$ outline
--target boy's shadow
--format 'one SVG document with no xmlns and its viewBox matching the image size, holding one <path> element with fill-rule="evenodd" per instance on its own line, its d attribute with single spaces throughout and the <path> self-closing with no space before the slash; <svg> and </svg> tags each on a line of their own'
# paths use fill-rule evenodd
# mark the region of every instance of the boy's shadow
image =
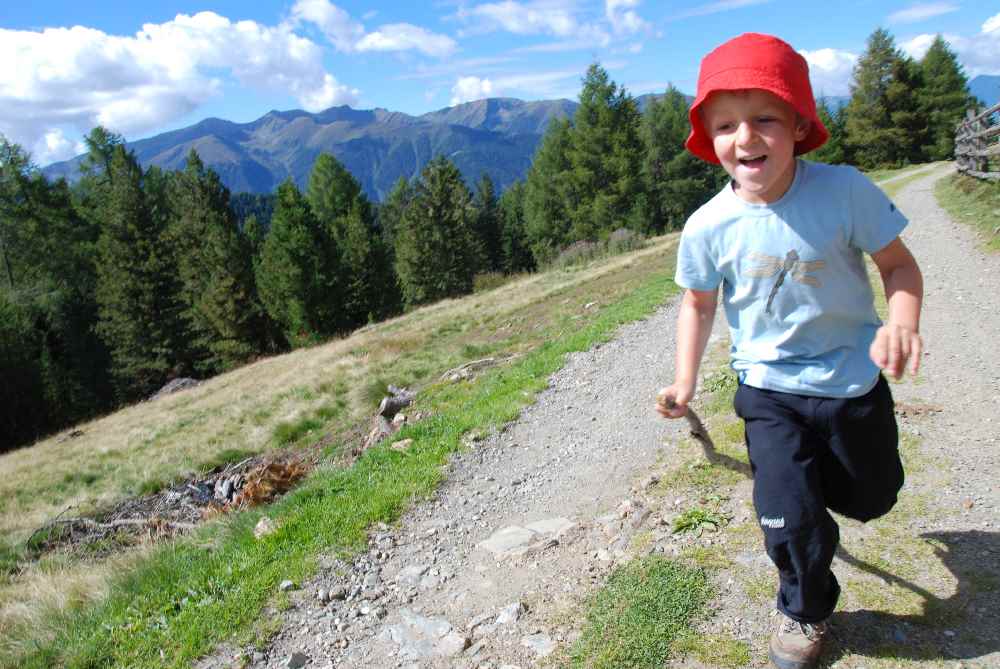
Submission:
<svg viewBox="0 0 1000 669">
<path fill-rule="evenodd" d="M 924 660 L 950 660 L 979 658 L 1000 651 L 1000 533 L 971 530 L 930 532 L 920 536 L 935 543 L 934 552 L 956 580 L 955 590 L 950 596 L 942 598 L 911 582 L 853 556 L 841 545 L 836 556 L 851 566 L 880 578 L 888 584 L 873 587 L 900 586 L 923 598 L 918 614 L 902 614 L 863 610 L 834 613 L 831 619 L 831 645 L 825 656 L 830 665 L 845 655 L 855 654 L 873 658 Z"/>
<path fill-rule="evenodd" d="M 1000 533 L 970 530 L 932 532 L 921 535 L 923 539 L 933 542 L 935 554 L 955 578 L 957 584 L 952 595 L 942 598 L 915 584 L 854 556 L 842 545 L 838 547 L 837 557 L 853 567 L 878 577 L 888 584 L 874 587 L 897 585 L 923 598 L 920 614 L 901 614 L 864 610 L 834 613 L 831 619 L 831 642 L 824 656 L 824 665 L 830 665 L 846 655 L 853 654 L 874 658 L 925 660 L 973 659 L 1000 652 Z M 688 420 L 693 438 L 701 444 L 704 455 L 710 463 L 731 469 L 749 477 L 753 476 L 748 465 L 718 451 L 698 417 L 692 413 Z"/>
</svg>

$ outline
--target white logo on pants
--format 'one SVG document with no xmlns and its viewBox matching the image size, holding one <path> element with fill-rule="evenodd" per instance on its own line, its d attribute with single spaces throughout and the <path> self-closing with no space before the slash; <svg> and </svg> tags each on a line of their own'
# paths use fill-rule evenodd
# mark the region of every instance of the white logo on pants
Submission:
<svg viewBox="0 0 1000 669">
<path fill-rule="evenodd" d="M 777 518 L 769 518 L 764 516 L 760 516 L 760 522 L 761 526 L 766 528 L 777 529 L 784 528 L 785 524 L 785 520 L 783 517 Z"/>
</svg>

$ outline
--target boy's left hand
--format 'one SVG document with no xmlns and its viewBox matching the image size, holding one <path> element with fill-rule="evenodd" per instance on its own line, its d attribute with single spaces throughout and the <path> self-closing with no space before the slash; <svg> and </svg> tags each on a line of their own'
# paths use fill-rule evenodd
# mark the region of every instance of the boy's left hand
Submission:
<svg viewBox="0 0 1000 669">
<path fill-rule="evenodd" d="M 911 374 L 915 376 L 918 371 L 923 348 L 922 338 L 919 333 L 904 326 L 889 323 L 879 328 L 870 347 L 870 357 L 878 367 L 898 380 L 902 376 L 908 361 Z"/>
</svg>

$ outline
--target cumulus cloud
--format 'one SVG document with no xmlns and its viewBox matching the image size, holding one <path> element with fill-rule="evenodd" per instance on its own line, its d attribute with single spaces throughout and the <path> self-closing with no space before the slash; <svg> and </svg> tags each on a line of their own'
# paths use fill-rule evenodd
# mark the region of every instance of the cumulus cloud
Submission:
<svg viewBox="0 0 1000 669">
<path fill-rule="evenodd" d="M 888 20 L 891 23 L 912 23 L 921 21 L 941 15 L 956 11 L 960 8 L 953 3 L 945 2 L 936 2 L 932 3 L 917 3 L 905 9 L 897 11 L 889 15 Z"/>
<path fill-rule="evenodd" d="M 309 39 L 295 34 L 291 25 L 264 26 L 253 21 L 234 22 L 210 11 L 189 16 L 182 14 L 163 24 L 147 24 L 134 36 L 116 36 L 85 27 L 51 28 L 39 31 L 0 30 L 0 109 L 0 132 L 34 151 L 38 162 L 65 157 L 74 147 L 65 136 L 67 130 L 82 134 L 98 123 L 128 136 L 148 132 L 197 108 L 221 90 L 220 74 L 229 73 L 242 84 L 253 88 L 289 93 L 307 110 L 317 111 L 336 104 L 356 103 L 358 91 L 342 84 L 322 66 L 322 49 Z"/>
<path fill-rule="evenodd" d="M 452 105 L 490 97 L 506 95 L 516 92 L 531 97 L 572 97 L 579 88 L 580 68 L 513 74 L 490 78 L 482 78 L 474 76 L 459 77 L 452 89 Z M 607 69 L 613 69 L 615 63 L 607 65 Z"/>
<path fill-rule="evenodd" d="M 346 11 L 331 3 L 326 0 L 299 0 L 292 8 L 292 16 L 294 20 L 314 23 L 337 50 L 345 52 L 353 51 L 355 44 L 364 37 L 365 31 L 363 25 L 354 21 Z"/>
<path fill-rule="evenodd" d="M 469 8 L 461 5 L 456 16 L 471 28 L 464 34 L 486 33 L 501 30 L 520 35 L 548 35 L 582 42 L 589 46 L 606 46 L 611 38 L 606 30 L 596 23 L 580 21 L 576 15 L 576 3 L 571 0 L 532 0 L 528 2 L 519 2 L 512 0 L 504 0 L 500 2 L 483 3 Z M 624 0 L 627 5 L 630 0 Z"/>
<path fill-rule="evenodd" d="M 801 54 L 809 64 L 811 83 L 815 96 L 833 96 L 848 95 L 854 67 L 859 56 L 851 52 L 829 48 L 810 51 L 801 49 Z"/>
<path fill-rule="evenodd" d="M 448 56 L 456 50 L 456 42 L 445 35 L 436 34 L 414 25 L 403 23 L 382 25 L 378 30 L 366 34 L 356 45 L 357 51 L 401 51 L 416 50 L 430 56 L 443 57 Z"/>
<path fill-rule="evenodd" d="M 642 0 L 606 0 L 606 16 L 616 35 L 629 35 L 650 30 L 652 26 L 639 16 L 635 10 Z"/>
<path fill-rule="evenodd" d="M 487 78 L 481 78 L 473 76 L 460 77 L 452 89 L 452 97 L 450 103 L 452 106 L 493 96 L 494 90 L 493 83 Z"/>
<path fill-rule="evenodd" d="M 293 21 L 300 24 L 306 22 L 315 24 L 331 44 L 340 52 L 347 53 L 370 51 L 405 51 L 416 50 L 431 56 L 444 57 L 451 55 L 457 48 L 455 41 L 448 36 L 435 33 L 408 23 L 386 24 L 371 32 L 367 32 L 363 25 L 351 18 L 348 12 L 326 0 L 297 0 L 291 11 Z M 363 17 L 370 18 L 375 16 L 375 12 L 367 12 Z"/>
<path fill-rule="evenodd" d="M 979 33 L 969 36 L 948 33 L 941 35 L 956 54 L 966 73 L 971 78 L 982 74 L 993 75 L 1000 75 L 1000 12 L 984 21 Z M 899 48 L 912 57 L 921 59 L 935 38 L 935 34 L 920 34 L 902 43 Z"/>
</svg>

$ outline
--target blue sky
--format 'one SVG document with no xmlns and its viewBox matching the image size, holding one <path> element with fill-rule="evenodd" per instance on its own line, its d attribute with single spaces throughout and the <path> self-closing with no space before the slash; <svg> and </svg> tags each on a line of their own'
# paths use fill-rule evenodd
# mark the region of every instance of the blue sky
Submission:
<svg viewBox="0 0 1000 669">
<path fill-rule="evenodd" d="M 936 32 L 946 36 L 970 76 L 1000 73 L 1000 2 L 977 0 L 795 2 L 783 0 L 432 0 L 424 2 L 298 0 L 245 2 L 178 0 L 150 3 L 48 0 L 36 3 L 7 0 L 0 9 L 0 132 L 28 149 L 40 165 L 78 153 L 82 136 L 99 122 L 134 140 L 215 116 L 239 122 L 251 121 L 272 109 L 303 108 L 314 112 L 338 104 L 419 114 L 469 100 L 501 96 L 529 99 L 576 98 L 586 65 L 597 60 L 634 95 L 662 91 L 671 82 L 686 93 L 694 93 L 700 57 L 730 37 L 749 31 L 777 34 L 808 58 L 817 94 L 847 95 L 851 70 L 870 33 L 879 26 L 889 29 L 900 48 L 919 58 Z"/>
</svg>

